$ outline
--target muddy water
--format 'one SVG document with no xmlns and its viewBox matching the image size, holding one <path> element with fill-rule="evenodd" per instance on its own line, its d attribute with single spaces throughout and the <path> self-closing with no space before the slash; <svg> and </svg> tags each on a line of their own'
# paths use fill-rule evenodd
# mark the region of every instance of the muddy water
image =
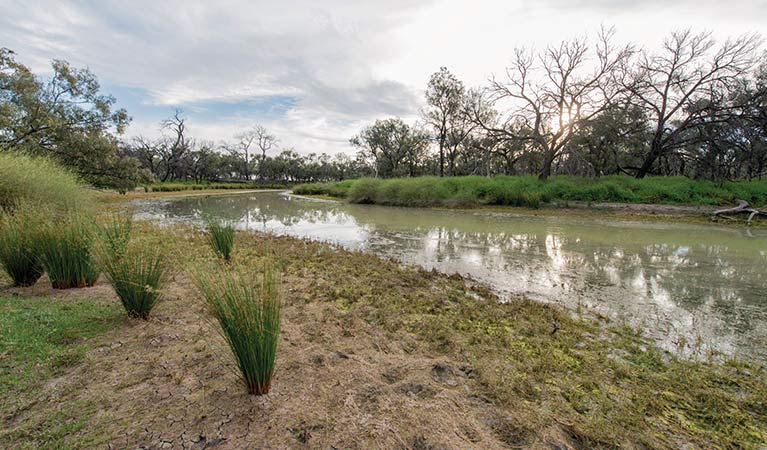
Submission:
<svg viewBox="0 0 767 450">
<path fill-rule="evenodd" d="M 342 204 L 305 199 L 272 192 L 267 193 L 136 201 L 137 216 L 166 222 L 203 221 L 207 216 L 233 221 L 242 229 L 260 230 L 327 241 L 447 272 L 467 274 L 488 283 L 505 296 L 517 294 L 599 313 L 644 329 L 666 350 L 690 356 L 708 357 L 712 352 L 745 356 L 765 363 L 767 356 L 767 230 L 732 227 L 628 222 L 622 221 L 524 216 L 509 214 L 428 210 Z"/>
</svg>

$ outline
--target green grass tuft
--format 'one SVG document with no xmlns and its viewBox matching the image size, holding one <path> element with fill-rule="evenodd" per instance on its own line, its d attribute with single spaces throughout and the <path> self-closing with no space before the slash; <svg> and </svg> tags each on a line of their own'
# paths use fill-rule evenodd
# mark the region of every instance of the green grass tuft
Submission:
<svg viewBox="0 0 767 450">
<path fill-rule="evenodd" d="M 218 222 L 212 220 L 207 223 L 208 238 L 209 242 L 215 253 L 221 257 L 226 261 L 230 261 L 234 245 L 235 233 L 234 224 Z"/>
<path fill-rule="evenodd" d="M 101 267 L 114 289 L 122 304 L 129 316 L 146 320 L 153 308 L 157 305 L 161 298 L 161 287 L 168 269 L 167 259 L 163 250 L 157 246 L 142 242 L 129 245 L 116 251 L 106 245 L 99 257 Z"/>
<path fill-rule="evenodd" d="M 12 152 L 0 152 L 0 209 L 13 209 L 18 202 L 25 201 L 53 206 L 59 208 L 70 209 L 87 205 L 91 199 L 90 193 L 83 188 L 74 174 L 47 158 L 30 156 L 22 153 Z"/>
<path fill-rule="evenodd" d="M 42 212 L 34 206 L 27 203 L 20 203 L 13 212 L 5 211 L 0 217 L 0 265 L 11 278 L 15 286 L 32 286 L 42 275 L 44 270 L 38 254 L 38 245 L 44 218 Z"/>
<path fill-rule="evenodd" d="M 714 206 L 732 204 L 737 199 L 742 199 L 757 207 L 767 206 L 767 180 L 714 182 L 705 180 L 694 180 L 684 177 L 650 177 L 640 180 L 626 176 L 609 176 L 593 179 L 570 176 L 556 176 L 543 183 L 533 176 L 465 176 L 461 177 L 426 177 L 383 179 L 366 178 L 335 183 L 321 183 L 296 186 L 294 193 L 308 195 L 324 195 L 344 198 L 352 203 L 375 204 L 397 206 L 477 206 L 486 205 L 519 206 L 537 208 L 545 203 L 577 201 Z"/>
<path fill-rule="evenodd" d="M 69 212 L 60 220 L 52 221 L 45 226 L 40 239 L 40 256 L 43 266 L 48 273 L 53 287 L 57 289 L 62 289 L 91 286 L 95 284 L 100 272 L 93 260 L 92 254 L 95 232 L 95 228 L 91 219 L 80 213 Z"/>
<path fill-rule="evenodd" d="M 271 267 L 267 267 L 261 274 L 253 274 L 229 268 L 221 268 L 212 272 L 197 271 L 194 275 L 194 282 L 203 295 L 208 310 L 218 323 L 221 332 L 232 352 L 241 378 L 247 388 L 249 394 L 262 395 L 269 392 L 274 372 L 276 352 L 279 339 L 281 310 L 281 293 L 280 280 Z"/>
</svg>

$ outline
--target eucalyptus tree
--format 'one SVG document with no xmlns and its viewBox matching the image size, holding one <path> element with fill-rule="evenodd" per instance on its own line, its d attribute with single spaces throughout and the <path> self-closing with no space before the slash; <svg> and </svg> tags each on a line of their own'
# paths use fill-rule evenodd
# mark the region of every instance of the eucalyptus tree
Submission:
<svg viewBox="0 0 767 450">
<path fill-rule="evenodd" d="M 723 122 L 730 120 L 732 111 L 725 100 L 728 94 L 753 67 L 757 60 L 756 52 L 760 44 L 760 38 L 757 34 L 743 35 L 726 41 L 718 47 L 710 32 L 695 34 L 688 30 L 674 32 L 664 40 L 662 49 L 657 52 L 642 51 L 637 61 L 625 67 L 622 85 L 630 94 L 629 98 L 647 111 L 651 118 L 652 134 L 649 151 L 636 172 L 636 178 L 642 178 L 650 172 L 658 159 L 689 144 L 691 139 L 696 139 L 696 134 L 689 131 L 704 123 Z"/>
<path fill-rule="evenodd" d="M 439 175 L 444 176 L 446 150 L 449 146 L 453 151 L 451 161 L 455 160 L 455 150 L 460 141 L 456 143 L 456 138 L 464 134 L 456 129 L 462 125 L 467 125 L 461 111 L 465 89 L 462 82 L 455 77 L 446 67 L 441 67 L 439 71 L 434 73 L 430 78 L 426 92 L 426 99 L 427 107 L 422 113 L 425 120 L 434 130 L 439 152 Z"/>
<path fill-rule="evenodd" d="M 417 128 L 412 128 L 399 118 L 391 118 L 376 121 L 373 125 L 364 128 L 358 135 L 351 138 L 349 143 L 358 148 L 364 157 L 373 159 L 375 175 L 385 178 L 406 175 L 415 175 L 418 161 L 426 151 L 428 144 L 427 136 Z"/>
<path fill-rule="evenodd" d="M 557 46 L 550 46 L 538 53 L 520 48 L 516 49 L 512 63 L 501 78 L 493 77 L 488 90 L 489 98 L 498 108 L 502 108 L 501 117 L 495 126 L 489 125 L 489 131 L 496 134 L 506 135 L 508 139 L 519 140 L 541 153 L 543 159 L 538 177 L 544 181 L 551 175 L 553 162 L 564 152 L 580 127 L 607 109 L 624 91 L 622 85 L 616 82 L 617 75 L 634 50 L 631 46 L 613 46 L 614 30 L 602 29 L 598 35 L 594 47 L 590 48 L 585 37 L 562 42 Z M 517 130 L 521 134 L 510 134 Z"/>
</svg>

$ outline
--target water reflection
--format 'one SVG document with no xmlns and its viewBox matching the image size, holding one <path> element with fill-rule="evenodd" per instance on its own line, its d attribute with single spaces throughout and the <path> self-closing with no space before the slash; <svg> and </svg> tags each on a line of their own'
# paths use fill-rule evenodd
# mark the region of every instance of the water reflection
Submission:
<svg viewBox="0 0 767 450">
<path fill-rule="evenodd" d="M 705 355 L 709 350 L 746 354 L 767 362 L 764 339 L 767 334 L 767 231 L 705 226 L 595 221 L 381 207 L 320 202 L 274 193 L 138 201 L 137 215 L 167 221 L 200 221 L 209 216 L 237 222 L 240 228 L 301 236 L 374 252 L 450 273 L 459 272 L 488 282 L 505 295 L 521 294 L 574 307 L 587 308 L 646 328 L 666 349 L 691 355 Z"/>
</svg>

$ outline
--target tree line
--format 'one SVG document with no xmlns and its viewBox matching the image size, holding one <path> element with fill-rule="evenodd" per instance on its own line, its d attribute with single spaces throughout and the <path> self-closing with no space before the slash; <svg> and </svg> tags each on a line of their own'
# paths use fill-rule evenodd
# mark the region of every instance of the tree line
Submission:
<svg viewBox="0 0 767 450">
<path fill-rule="evenodd" d="M 469 89 L 444 66 L 429 79 L 421 118 L 412 126 L 397 118 L 378 120 L 350 140 L 378 176 L 451 175 L 536 174 L 543 181 L 553 174 L 568 174 L 592 177 L 613 174 L 625 174 L 641 178 L 650 175 L 682 175 L 694 178 L 721 179 L 754 179 L 767 175 L 767 69 L 759 35 L 753 34 L 730 38 L 719 46 L 709 32 L 696 34 L 688 30 L 670 33 L 658 51 L 638 49 L 631 45 L 616 45 L 613 29 L 602 29 L 592 42 L 580 37 L 540 50 L 515 49 L 511 63 L 501 75 L 493 76 L 486 86 Z"/>
<path fill-rule="evenodd" d="M 225 142 L 198 140 L 188 134 L 186 117 L 180 110 L 159 124 L 159 137 L 124 139 L 123 132 L 131 120 L 126 110 L 115 108 L 115 97 L 101 93 L 96 76 L 88 70 L 72 68 L 66 61 L 52 61 L 53 76 L 41 78 L 16 60 L 13 50 L 0 48 L 0 151 L 21 151 L 54 156 L 95 186 L 128 189 L 139 183 L 154 181 L 247 181 L 288 183 L 370 177 L 536 174 L 542 181 L 557 173 L 591 177 L 622 173 L 640 178 L 650 175 L 679 175 L 717 180 L 761 178 L 767 174 L 767 66 L 758 34 L 741 35 L 718 44 L 710 33 L 672 32 L 656 52 L 616 43 L 613 29 L 601 29 L 594 39 L 575 38 L 539 50 L 516 48 L 510 65 L 500 74 L 492 76 L 484 86 L 469 88 L 444 66 L 430 77 L 419 119 L 411 124 L 398 117 L 378 119 L 349 140 L 357 155 L 300 154 L 293 149 L 281 147 L 278 138 L 257 124 Z"/>
</svg>

